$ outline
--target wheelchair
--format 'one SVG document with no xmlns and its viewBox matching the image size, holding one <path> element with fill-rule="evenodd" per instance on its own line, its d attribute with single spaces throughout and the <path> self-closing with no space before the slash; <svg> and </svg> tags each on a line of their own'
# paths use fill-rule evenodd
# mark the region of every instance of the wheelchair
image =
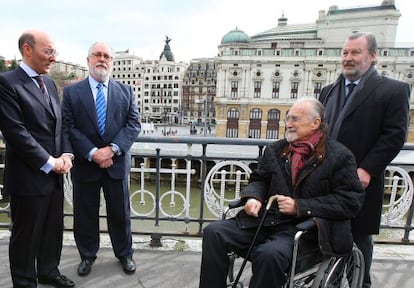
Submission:
<svg viewBox="0 0 414 288">
<path fill-rule="evenodd" d="M 292 257 L 292 264 L 289 271 L 285 274 L 286 278 L 285 288 L 361 288 L 364 275 L 364 259 L 362 253 L 354 244 L 350 256 L 338 257 L 323 256 L 316 242 L 309 237 L 305 236 L 316 230 L 316 226 L 315 222 L 309 219 L 296 225 L 297 231 L 294 238 L 294 245 Z M 239 257 L 236 253 L 229 253 L 230 265 L 228 275 L 228 283 L 227 287 L 238 288 L 247 287 L 248 283 L 244 283 L 239 280 L 245 264 L 248 260 L 244 259 L 238 274 L 235 278 L 235 269 L 241 265 L 236 265 Z M 243 207 L 242 200 L 235 200 L 228 205 L 223 212 L 222 219 L 226 219 L 229 211 L 233 209 Z M 274 199 L 270 198 L 265 210 L 269 209 Z M 244 274 L 248 274 L 247 270 Z"/>
</svg>

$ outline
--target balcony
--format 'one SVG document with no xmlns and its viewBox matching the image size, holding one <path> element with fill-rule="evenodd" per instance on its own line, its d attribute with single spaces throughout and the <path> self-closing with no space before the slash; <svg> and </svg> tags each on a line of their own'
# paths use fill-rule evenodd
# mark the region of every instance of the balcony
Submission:
<svg viewBox="0 0 414 288">
<path fill-rule="evenodd" d="M 130 193 L 132 228 L 136 253 L 134 257 L 137 263 L 137 273 L 133 276 L 124 275 L 111 250 L 108 238 L 105 217 L 105 203 L 101 203 L 102 231 L 102 246 L 91 274 L 87 277 L 81 278 L 76 275 L 76 268 L 80 260 L 72 237 L 72 196 L 70 177 L 65 178 L 65 240 L 61 266 L 63 273 L 74 279 L 78 287 L 111 287 L 115 285 L 122 287 L 197 287 L 198 283 L 201 245 L 201 234 L 204 226 L 220 217 L 224 206 L 233 199 L 238 197 L 266 144 L 274 140 L 220 138 L 200 136 L 189 136 L 189 127 L 178 129 L 177 137 L 161 137 L 161 129 L 145 136 L 139 136 L 132 149 L 133 158 L 130 176 Z M 413 275 L 414 250 L 412 218 L 414 209 L 412 204 L 413 188 L 410 174 L 414 171 L 414 146 L 407 144 L 386 171 L 386 195 L 380 235 L 376 239 L 373 272 L 375 287 L 396 287 L 381 285 L 386 281 L 407 281 L 408 275 Z M 8 201 L 3 201 L 0 206 L 0 255 L 7 259 L 8 229 L 10 222 Z M 0 269 L 0 287 L 10 286 L 9 265 L 5 264 Z"/>
</svg>

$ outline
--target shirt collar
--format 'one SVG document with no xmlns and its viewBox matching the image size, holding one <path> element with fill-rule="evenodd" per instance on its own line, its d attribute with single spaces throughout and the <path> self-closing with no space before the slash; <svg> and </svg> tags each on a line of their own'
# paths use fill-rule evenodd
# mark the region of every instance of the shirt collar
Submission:
<svg viewBox="0 0 414 288">
<path fill-rule="evenodd" d="M 29 66 L 25 63 L 22 60 L 20 64 L 19 63 L 20 68 L 21 68 L 25 71 L 28 76 L 32 78 L 33 77 L 41 75 L 39 74 Z"/>
<path fill-rule="evenodd" d="M 96 89 L 97 85 L 102 82 L 97 82 L 94 78 L 89 75 L 88 77 L 89 83 L 91 87 Z M 108 87 L 109 79 L 106 80 L 106 81 L 101 84 L 105 85 L 103 86 L 107 88 Z"/>
<path fill-rule="evenodd" d="M 361 80 L 361 78 L 355 81 L 351 81 L 346 78 L 345 79 L 345 86 L 346 86 L 351 83 L 354 83 L 355 85 L 359 85 L 358 84 Z"/>
</svg>

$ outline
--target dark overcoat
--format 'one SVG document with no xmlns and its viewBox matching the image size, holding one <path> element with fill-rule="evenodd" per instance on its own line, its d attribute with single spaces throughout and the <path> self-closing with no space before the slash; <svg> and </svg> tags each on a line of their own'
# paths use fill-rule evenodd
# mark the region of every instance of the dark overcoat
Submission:
<svg viewBox="0 0 414 288">
<path fill-rule="evenodd" d="M 364 204 L 358 216 L 353 220 L 352 228 L 356 233 L 378 234 L 381 218 L 382 206 L 384 195 L 384 172 L 386 167 L 400 151 L 405 141 L 408 124 L 409 98 L 410 93 L 409 84 L 379 75 L 376 70 L 366 79 L 364 87 L 357 91 L 348 107 L 338 133 L 337 140 L 342 143 L 352 151 L 357 161 L 357 165 L 367 171 L 371 176 L 371 181 L 366 190 L 366 196 Z M 319 99 L 326 107 L 329 101 L 335 101 L 333 94 L 334 88 L 344 82 L 342 74 L 336 82 L 323 88 Z"/>
</svg>

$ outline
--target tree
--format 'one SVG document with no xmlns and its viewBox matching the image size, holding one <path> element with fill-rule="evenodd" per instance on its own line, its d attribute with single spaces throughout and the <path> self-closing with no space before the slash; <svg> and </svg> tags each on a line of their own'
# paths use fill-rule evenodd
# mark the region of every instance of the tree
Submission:
<svg viewBox="0 0 414 288">
<path fill-rule="evenodd" d="M 2 59 L 0 59 L 0 72 L 6 71 L 7 69 L 6 64 L 5 66 L 5 61 Z"/>
<path fill-rule="evenodd" d="M 17 63 L 16 59 L 13 59 L 9 68 L 7 69 L 9 70 L 13 70 L 18 67 L 18 63 Z"/>
</svg>

